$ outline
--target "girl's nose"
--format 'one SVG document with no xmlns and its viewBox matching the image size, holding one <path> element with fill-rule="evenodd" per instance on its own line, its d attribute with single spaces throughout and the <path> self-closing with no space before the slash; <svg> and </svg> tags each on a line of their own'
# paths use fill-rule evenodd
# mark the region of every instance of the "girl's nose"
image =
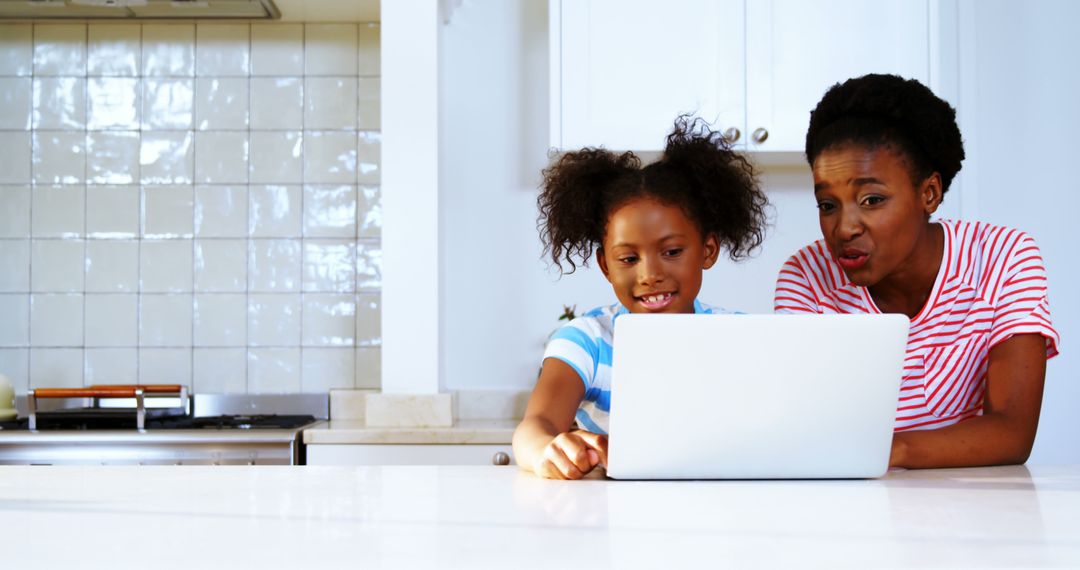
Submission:
<svg viewBox="0 0 1080 570">
<path fill-rule="evenodd" d="M 665 277 L 662 265 L 659 259 L 652 257 L 647 258 L 643 258 L 639 264 L 638 279 L 639 283 L 644 284 L 650 284 L 663 281 Z"/>
</svg>

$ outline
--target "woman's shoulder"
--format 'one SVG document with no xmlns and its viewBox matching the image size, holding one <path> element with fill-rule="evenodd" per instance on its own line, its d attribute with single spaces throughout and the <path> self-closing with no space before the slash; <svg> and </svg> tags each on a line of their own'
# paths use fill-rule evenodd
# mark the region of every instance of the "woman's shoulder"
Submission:
<svg viewBox="0 0 1080 570">
<path fill-rule="evenodd" d="M 952 256 L 962 256 L 969 252 L 976 252 L 981 257 L 988 257 L 992 259 L 1008 257 L 1022 250 L 1035 247 L 1035 241 L 1029 234 L 1022 230 L 1006 226 L 997 225 L 979 221 L 972 221 L 943 219 L 938 221 L 949 235 L 952 246 Z"/>
<path fill-rule="evenodd" d="M 834 257 L 830 254 L 824 239 L 819 239 L 801 248 L 789 257 L 784 266 L 800 267 L 804 267 L 808 265 L 815 265 L 819 266 L 834 263 Z"/>
</svg>

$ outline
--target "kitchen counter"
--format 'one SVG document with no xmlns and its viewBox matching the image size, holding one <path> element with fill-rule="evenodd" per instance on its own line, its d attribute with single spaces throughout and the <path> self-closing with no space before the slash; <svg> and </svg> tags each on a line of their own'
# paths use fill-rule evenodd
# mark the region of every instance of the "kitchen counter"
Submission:
<svg viewBox="0 0 1080 570">
<path fill-rule="evenodd" d="M 449 427 L 403 428 L 369 427 L 362 421 L 333 420 L 315 427 L 306 429 L 303 434 L 305 444 L 486 444 L 509 445 L 519 420 L 459 421 Z"/>
<path fill-rule="evenodd" d="M 893 472 L 881 480 L 815 481 L 619 482 L 597 478 L 573 482 L 543 480 L 510 467 L 32 467 L 0 466 L 0 527 L 4 567 L 217 568 L 525 568 L 798 567 L 893 567 L 1080 566 L 1080 467 L 1026 467 Z"/>
</svg>

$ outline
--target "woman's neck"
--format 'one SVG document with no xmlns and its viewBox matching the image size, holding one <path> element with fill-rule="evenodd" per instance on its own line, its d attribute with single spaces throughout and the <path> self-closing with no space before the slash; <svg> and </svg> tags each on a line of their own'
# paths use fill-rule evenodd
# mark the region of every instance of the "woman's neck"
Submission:
<svg viewBox="0 0 1080 570">
<path fill-rule="evenodd" d="M 940 223 L 928 223 L 927 227 L 910 257 L 895 271 L 868 289 L 873 301 L 883 313 L 902 313 L 913 319 L 918 315 L 928 300 L 943 262 L 944 238 L 944 230 Z"/>
</svg>

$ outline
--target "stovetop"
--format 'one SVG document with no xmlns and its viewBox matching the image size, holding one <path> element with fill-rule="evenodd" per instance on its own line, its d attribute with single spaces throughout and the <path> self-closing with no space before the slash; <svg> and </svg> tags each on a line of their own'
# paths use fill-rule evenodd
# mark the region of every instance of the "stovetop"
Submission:
<svg viewBox="0 0 1080 570">
<path fill-rule="evenodd" d="M 253 430 L 276 429 L 296 429 L 314 422 L 316 418 L 311 415 L 294 415 L 259 414 L 255 415 L 225 415 L 196 417 L 190 416 L 166 416 L 146 419 L 146 429 L 151 431 L 168 430 Z M 68 413 L 39 419 L 38 431 L 62 430 L 77 431 L 129 430 L 136 428 L 134 415 L 130 414 L 111 416 L 103 416 L 99 414 L 89 414 Z M 0 430 L 23 431 L 28 430 L 28 420 L 24 418 L 14 421 L 0 422 Z"/>
</svg>

